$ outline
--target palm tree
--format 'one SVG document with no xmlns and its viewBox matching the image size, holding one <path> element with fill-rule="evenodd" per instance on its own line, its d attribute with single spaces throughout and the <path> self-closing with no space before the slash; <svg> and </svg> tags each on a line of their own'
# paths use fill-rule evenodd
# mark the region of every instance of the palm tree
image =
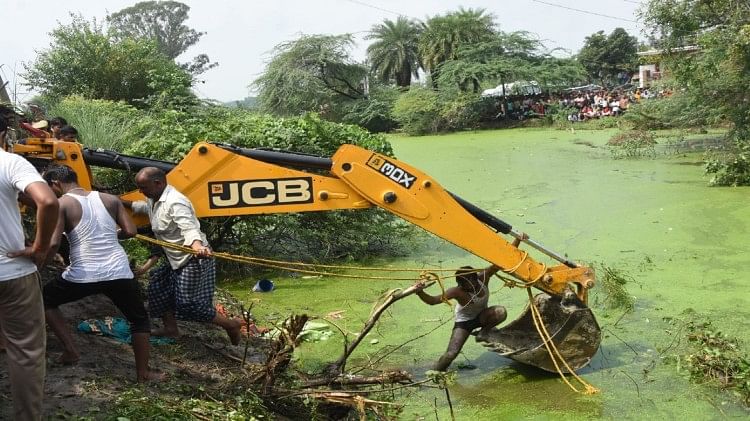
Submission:
<svg viewBox="0 0 750 421">
<path fill-rule="evenodd" d="M 410 87 L 412 75 L 416 78 L 420 67 L 420 63 L 418 51 L 418 43 L 421 26 L 416 22 L 400 15 L 395 22 L 387 19 L 382 24 L 374 25 L 366 39 L 376 40 L 367 47 L 367 53 L 372 69 L 380 79 L 386 82 L 394 80 L 399 87 Z"/>
<path fill-rule="evenodd" d="M 469 9 L 459 8 L 459 10 L 445 15 L 440 15 L 430 18 L 424 26 L 419 43 L 419 49 L 425 69 L 431 73 L 433 86 L 437 87 L 437 78 L 440 65 L 449 60 L 455 60 L 460 47 L 484 41 L 491 37 L 495 32 L 494 15 L 486 13 L 484 9 Z"/>
</svg>

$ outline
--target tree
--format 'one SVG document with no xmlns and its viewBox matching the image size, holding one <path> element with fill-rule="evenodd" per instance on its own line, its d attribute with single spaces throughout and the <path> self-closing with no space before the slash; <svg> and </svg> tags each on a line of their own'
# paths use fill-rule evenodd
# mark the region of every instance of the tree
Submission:
<svg viewBox="0 0 750 421">
<path fill-rule="evenodd" d="M 387 19 L 382 24 L 374 25 L 366 39 L 376 40 L 367 47 L 367 53 L 372 69 L 382 81 L 387 82 L 394 79 L 397 86 L 404 87 L 410 86 L 412 76 L 417 79 L 420 66 L 418 43 L 421 28 L 418 23 L 400 15 L 395 22 Z"/>
<path fill-rule="evenodd" d="M 542 61 L 535 67 L 534 78 L 542 87 L 548 91 L 559 91 L 561 88 L 579 85 L 586 80 L 587 75 L 585 70 L 578 61 L 573 58 L 560 58 L 549 56 L 542 59 Z"/>
<path fill-rule="evenodd" d="M 267 111 L 281 115 L 296 115 L 311 111 L 318 112 L 330 119 L 332 114 L 338 113 L 337 108 L 344 102 L 365 98 L 365 91 L 362 85 L 368 70 L 351 59 L 349 51 L 353 43 L 351 36 L 347 35 L 305 35 L 296 40 L 283 43 L 275 47 L 276 54 L 270 61 L 262 75 L 254 81 L 253 86 L 258 89 L 260 105 Z"/>
<path fill-rule="evenodd" d="M 561 59 L 550 56 L 538 39 L 523 30 L 507 33 L 498 31 L 485 41 L 460 47 L 456 54 L 456 59 L 446 61 L 439 66 L 438 84 L 444 89 L 452 85 L 464 92 L 479 93 L 481 86 L 491 85 L 492 87 L 519 80 L 535 80 L 548 90 L 576 83 L 584 79 L 581 75 L 585 73 L 579 64 L 569 59 Z"/>
<path fill-rule="evenodd" d="M 637 65 L 637 57 L 638 41 L 636 37 L 631 36 L 622 28 L 616 28 L 609 36 L 605 35 L 604 31 L 599 31 L 585 38 L 585 42 L 577 56 L 578 60 L 588 73 L 590 80 L 604 84 L 615 84 L 619 82 L 618 75 L 622 73 L 632 73 Z"/>
<path fill-rule="evenodd" d="M 525 51 L 519 54 L 508 46 L 508 35 L 499 31 L 483 42 L 465 45 L 458 48 L 454 59 L 447 60 L 438 66 L 437 81 L 442 90 L 452 85 L 462 92 L 468 92 L 479 93 L 482 84 L 489 81 L 494 87 L 498 81 L 502 83 L 517 79 L 526 79 L 530 77 L 530 65 L 529 58 L 533 51 Z M 530 50 L 536 49 L 533 46 Z"/>
<path fill-rule="evenodd" d="M 439 15 L 428 19 L 420 36 L 419 49 L 425 69 L 431 73 L 433 88 L 438 88 L 439 72 L 439 66 L 446 61 L 456 59 L 458 51 L 462 46 L 485 41 L 492 37 L 495 32 L 494 16 L 486 13 L 484 9 L 461 9 L 444 15 Z"/>
<path fill-rule="evenodd" d="M 88 22 L 79 15 L 74 15 L 70 25 L 58 27 L 50 33 L 52 41 L 48 50 L 40 52 L 33 64 L 26 66 L 25 78 L 28 85 L 52 97 L 60 97 L 77 94 L 93 99 L 122 100 L 132 104 L 144 105 L 143 101 L 167 91 L 170 97 L 195 98 L 190 89 L 193 78 L 171 60 L 160 53 L 153 42 L 141 39 L 112 40 L 95 21 Z"/>
<path fill-rule="evenodd" d="M 123 40 L 129 38 L 143 38 L 153 40 L 162 54 L 171 59 L 175 59 L 189 48 L 198 42 L 205 32 L 199 32 L 185 25 L 190 7 L 177 1 L 145 1 L 126 8 L 107 16 L 111 35 L 117 40 Z M 193 59 L 192 63 L 186 63 L 181 66 L 194 74 L 200 74 L 218 65 L 217 63 L 211 63 L 206 54 L 200 54 Z"/>
<path fill-rule="evenodd" d="M 728 137 L 732 140 L 727 154 L 712 156 L 708 163 L 707 172 L 715 174 L 712 183 L 722 185 L 750 185 L 750 77 L 750 26 L 748 19 L 750 8 L 747 2 L 728 0 L 661 0 L 650 1 L 645 9 L 643 17 L 652 30 L 654 37 L 660 40 L 665 67 L 694 104 L 709 104 L 716 114 L 725 116 L 733 125 Z M 694 47 L 692 53 L 680 47 Z"/>
</svg>

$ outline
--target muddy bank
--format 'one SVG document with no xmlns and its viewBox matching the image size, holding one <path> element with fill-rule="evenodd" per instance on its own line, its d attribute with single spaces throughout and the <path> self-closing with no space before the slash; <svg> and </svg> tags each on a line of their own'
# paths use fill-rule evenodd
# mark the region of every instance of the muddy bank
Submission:
<svg viewBox="0 0 750 421">
<path fill-rule="evenodd" d="M 128 345 L 107 337 L 75 331 L 73 337 L 82 357 L 76 365 L 66 366 L 54 362 L 62 351 L 61 344 L 49 329 L 47 337 L 47 370 L 45 386 L 44 414 L 48 417 L 75 415 L 98 418 L 111 418 L 116 411 L 117 400 L 125 393 L 162 394 L 166 397 L 183 395 L 199 395 L 199 390 L 209 390 L 216 394 L 238 391 L 238 395 L 252 386 L 247 378 L 241 375 L 239 366 L 245 352 L 244 342 L 238 346 L 231 346 L 223 329 L 207 324 L 179 322 L 182 335 L 174 344 L 152 345 L 150 366 L 167 373 L 167 381 L 158 385 L 138 386 L 135 382 L 135 367 L 132 348 Z M 117 309 L 105 296 L 97 295 L 60 307 L 72 330 L 82 320 L 122 316 Z M 3 369 L 0 373 L 0 419 L 12 419 L 12 408 L 7 371 Z M 248 364 L 263 364 L 268 341 L 251 337 L 247 360 Z M 5 365 L 5 353 L 0 353 L 0 367 Z"/>
</svg>

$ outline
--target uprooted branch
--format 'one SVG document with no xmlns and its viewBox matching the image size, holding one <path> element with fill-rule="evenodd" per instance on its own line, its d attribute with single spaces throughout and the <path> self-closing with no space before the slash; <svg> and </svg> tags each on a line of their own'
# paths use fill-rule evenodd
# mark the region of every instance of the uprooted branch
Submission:
<svg viewBox="0 0 750 421">
<path fill-rule="evenodd" d="M 277 376 L 284 372 L 291 361 L 293 352 L 300 340 L 299 334 L 303 329 L 308 319 L 308 315 L 292 315 L 282 323 L 278 330 L 278 335 L 271 343 L 271 348 L 267 356 L 263 371 L 254 379 L 257 382 L 262 382 L 262 394 L 267 396 L 271 394 Z"/>
<path fill-rule="evenodd" d="M 334 373 L 343 373 L 347 359 L 375 325 L 384 311 L 394 303 L 406 297 L 415 293 L 419 290 L 431 285 L 436 281 L 426 281 L 423 286 L 414 285 L 405 289 L 398 289 L 389 292 L 385 298 L 372 312 L 361 331 L 357 336 L 345 349 L 341 357 L 329 367 L 329 372 Z"/>
<path fill-rule="evenodd" d="M 404 384 L 412 384 L 411 376 L 406 371 L 395 371 L 393 372 L 387 372 L 380 375 L 372 376 L 340 375 L 334 378 L 315 379 L 303 383 L 302 387 L 307 388 L 325 385 L 329 386 L 334 385 L 340 386 L 347 385 L 361 385 L 384 384 L 391 384 L 395 383 Z"/>
</svg>

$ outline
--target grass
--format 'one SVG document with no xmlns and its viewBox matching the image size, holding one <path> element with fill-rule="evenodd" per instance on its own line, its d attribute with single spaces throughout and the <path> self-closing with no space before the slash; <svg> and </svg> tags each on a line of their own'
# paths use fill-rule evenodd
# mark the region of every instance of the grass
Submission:
<svg viewBox="0 0 750 421">
<path fill-rule="evenodd" d="M 79 134 L 79 141 L 88 147 L 94 149 L 100 148 L 110 150 L 121 151 L 139 137 L 139 132 L 144 129 L 137 125 L 141 118 L 139 111 L 123 103 L 116 103 L 100 100 L 86 100 L 80 97 L 68 97 L 55 105 L 48 110 L 48 115 L 55 116 L 60 116 L 66 119 L 68 123 L 77 129 Z"/>
</svg>

